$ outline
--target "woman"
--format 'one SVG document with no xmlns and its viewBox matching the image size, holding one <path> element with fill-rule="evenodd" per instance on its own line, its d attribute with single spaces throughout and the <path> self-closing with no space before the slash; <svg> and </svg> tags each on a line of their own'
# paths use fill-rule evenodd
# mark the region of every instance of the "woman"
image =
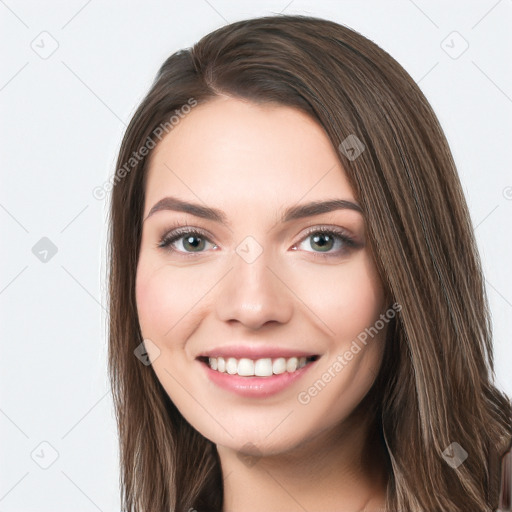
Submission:
<svg viewBox="0 0 512 512">
<path fill-rule="evenodd" d="M 123 507 L 127 511 L 405 511 L 489 511 L 510 506 L 510 493 L 500 464 L 512 441 L 511 400 L 493 386 L 492 341 L 482 273 L 466 205 L 450 150 L 436 117 L 417 85 L 396 61 L 361 34 L 330 21 L 303 16 L 274 16 L 232 23 L 206 36 L 191 49 L 180 51 L 168 58 L 128 127 L 119 155 L 110 217 L 110 328 L 109 367 L 120 435 Z"/>
</svg>

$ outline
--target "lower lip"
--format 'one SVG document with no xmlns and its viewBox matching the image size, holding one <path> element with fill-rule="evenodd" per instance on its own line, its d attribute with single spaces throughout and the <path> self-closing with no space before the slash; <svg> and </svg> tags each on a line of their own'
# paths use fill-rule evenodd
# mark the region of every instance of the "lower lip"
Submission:
<svg viewBox="0 0 512 512">
<path fill-rule="evenodd" d="M 200 361 L 209 379 L 215 384 L 224 389 L 245 397 L 258 398 L 264 398 L 278 393 L 290 386 L 304 375 L 317 361 L 310 362 L 303 367 L 293 372 L 284 372 L 284 373 L 267 377 L 244 377 L 237 375 L 231 375 L 227 373 L 222 373 L 211 369 L 207 363 Z"/>
</svg>

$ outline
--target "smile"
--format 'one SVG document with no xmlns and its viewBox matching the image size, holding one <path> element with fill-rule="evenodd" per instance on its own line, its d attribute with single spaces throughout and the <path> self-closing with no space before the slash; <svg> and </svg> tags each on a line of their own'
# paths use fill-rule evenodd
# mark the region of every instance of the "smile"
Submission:
<svg viewBox="0 0 512 512">
<path fill-rule="evenodd" d="M 245 357 L 230 357 L 225 350 L 222 356 L 213 354 L 198 357 L 197 361 L 201 366 L 208 380 L 217 387 L 246 398 L 261 399 L 276 395 L 290 387 L 314 366 L 320 357 L 319 355 L 309 356 L 303 355 L 287 357 L 286 358 L 280 349 L 281 355 L 276 354 L 275 357 L 261 357 L 253 359 Z"/>
<path fill-rule="evenodd" d="M 292 373 L 302 368 L 312 361 L 316 360 L 317 356 L 309 357 L 293 357 L 287 358 L 281 357 L 273 359 L 271 358 L 264 358 L 256 359 L 242 358 L 238 359 L 233 357 L 210 357 L 205 361 L 212 370 L 223 373 L 245 377 L 269 377 L 273 375 L 279 375 L 286 372 Z"/>
</svg>

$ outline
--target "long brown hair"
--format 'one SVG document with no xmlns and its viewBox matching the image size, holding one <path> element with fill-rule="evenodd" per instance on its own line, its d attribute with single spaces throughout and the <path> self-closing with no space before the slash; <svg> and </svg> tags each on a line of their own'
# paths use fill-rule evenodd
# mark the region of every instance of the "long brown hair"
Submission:
<svg viewBox="0 0 512 512">
<path fill-rule="evenodd" d="M 355 160 L 341 150 L 338 155 L 365 215 L 368 237 L 383 282 L 394 302 L 403 306 L 389 330 L 384 361 L 372 390 L 378 401 L 377 427 L 389 461 L 387 511 L 470 512 L 495 510 L 498 505 L 501 459 L 512 439 L 511 400 L 493 385 L 494 374 L 491 329 L 482 273 L 470 219 L 450 148 L 433 110 L 415 82 L 391 56 L 358 32 L 330 21 L 312 17 L 279 15 L 234 22 L 207 35 L 190 49 L 178 51 L 165 60 L 151 88 L 130 121 L 119 152 L 109 220 L 109 371 L 119 431 L 122 505 L 127 512 L 198 511 L 222 511 L 223 496 L 220 463 L 215 445 L 196 431 L 179 412 L 159 382 L 151 366 L 143 364 L 133 353 L 142 341 L 135 298 L 135 277 L 140 247 L 148 156 L 172 116 L 182 118 L 187 104 L 206 102 L 220 93 L 256 102 L 293 106 L 314 118 L 324 129 L 336 149 L 352 134 L 364 144 L 364 150 Z M 451 468 L 442 455 L 455 441 L 469 454 L 465 462 Z M 150 149 L 141 157 L 143 144 Z"/>
</svg>

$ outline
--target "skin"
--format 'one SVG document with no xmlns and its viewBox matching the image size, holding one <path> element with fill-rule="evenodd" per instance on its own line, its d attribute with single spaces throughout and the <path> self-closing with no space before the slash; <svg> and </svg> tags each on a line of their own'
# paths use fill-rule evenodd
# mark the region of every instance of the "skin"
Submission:
<svg viewBox="0 0 512 512">
<path fill-rule="evenodd" d="M 371 387 L 383 356 L 385 327 L 365 344 L 360 343 L 361 350 L 306 405 L 297 398 L 331 368 L 338 355 L 343 355 L 361 332 L 372 325 L 390 307 L 366 239 L 364 216 L 357 211 L 342 209 L 282 224 L 279 217 L 285 208 L 315 200 L 342 199 L 357 202 L 335 151 L 322 127 L 299 110 L 279 105 L 257 105 L 248 101 L 222 96 L 196 107 L 165 137 L 151 153 L 145 195 L 143 232 L 136 281 L 136 299 L 142 335 L 154 344 L 152 364 L 159 381 L 188 422 L 217 446 L 224 478 L 224 512 L 283 511 L 377 511 L 384 505 L 386 479 L 379 447 L 369 445 L 366 409 L 358 407 Z M 312 352 L 321 356 L 303 377 L 278 394 L 265 398 L 246 398 L 215 386 L 196 357 L 208 349 L 234 343 L 267 344 Z M 187 213 L 162 209 L 147 217 L 153 205 L 163 197 L 170 196 L 220 209 L 232 225 L 228 226 Z M 336 241 L 326 257 L 306 228 L 323 226 L 341 228 L 360 244 L 353 248 Z M 180 225 L 206 230 L 210 238 L 198 251 L 186 244 L 187 234 L 173 244 L 175 251 L 157 246 L 161 238 Z M 235 250 L 250 234 L 264 252 L 249 264 Z"/>
</svg>

